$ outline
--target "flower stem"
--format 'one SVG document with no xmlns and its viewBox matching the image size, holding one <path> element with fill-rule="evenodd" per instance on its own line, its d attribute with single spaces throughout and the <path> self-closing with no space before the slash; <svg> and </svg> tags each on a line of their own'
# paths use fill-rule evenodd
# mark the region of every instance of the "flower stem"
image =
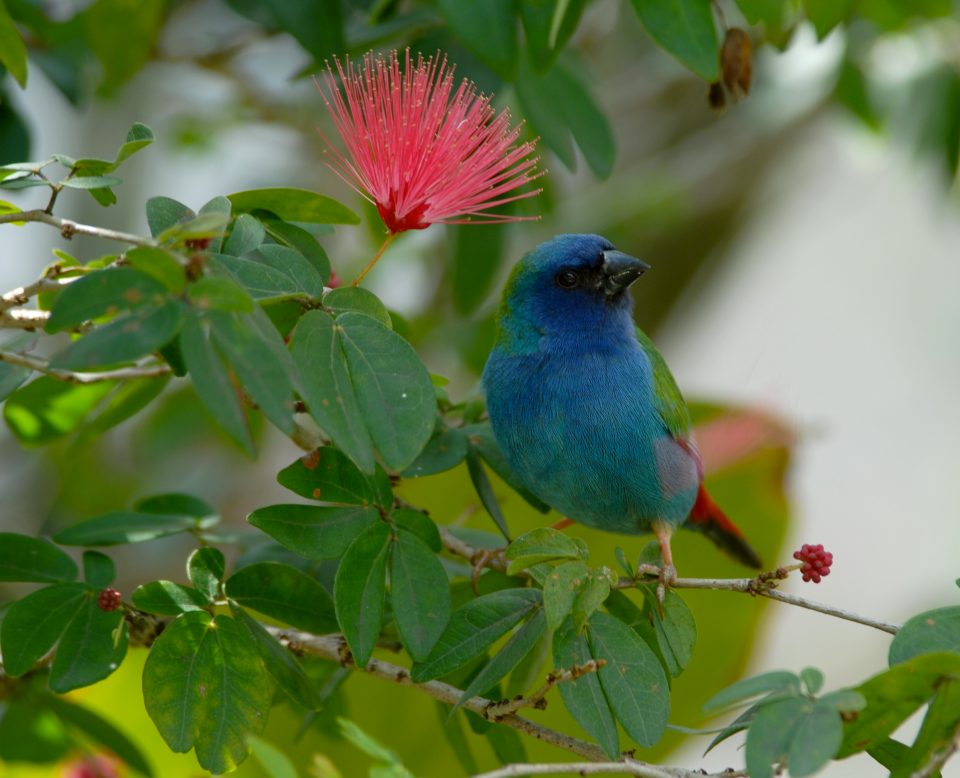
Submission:
<svg viewBox="0 0 960 778">
<path fill-rule="evenodd" d="M 353 281 L 351 285 L 356 287 L 362 281 L 382 256 L 395 238 L 397 233 L 390 232 L 387 236 L 382 245 L 370 261 Z"/>
</svg>

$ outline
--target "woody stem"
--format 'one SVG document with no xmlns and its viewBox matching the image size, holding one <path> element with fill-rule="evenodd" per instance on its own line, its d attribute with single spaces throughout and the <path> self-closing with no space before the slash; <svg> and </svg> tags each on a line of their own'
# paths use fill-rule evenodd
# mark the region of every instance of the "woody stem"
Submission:
<svg viewBox="0 0 960 778">
<path fill-rule="evenodd" d="M 390 232 L 387 236 L 377 252 L 356 278 L 352 281 L 352 286 L 357 286 L 375 265 L 395 238 L 397 233 Z"/>
</svg>

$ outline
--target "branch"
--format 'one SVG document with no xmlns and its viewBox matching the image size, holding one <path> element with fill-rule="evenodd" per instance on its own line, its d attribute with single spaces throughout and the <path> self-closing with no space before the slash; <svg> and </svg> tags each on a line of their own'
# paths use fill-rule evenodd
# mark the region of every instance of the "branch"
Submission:
<svg viewBox="0 0 960 778">
<path fill-rule="evenodd" d="M 154 247 L 160 245 L 152 239 L 133 234 L 79 223 L 53 216 L 44 210 L 35 210 L 21 211 L 4 214 L 0 214 L 0 224 L 9 223 L 36 222 L 44 223 L 57 228 L 64 239 L 70 239 L 77 234 L 93 236 L 139 246 Z"/>
<path fill-rule="evenodd" d="M 49 313 L 45 311 L 33 310 L 5 310 L 0 306 L 0 328 L 5 329 L 20 329 L 30 331 L 34 331 L 44 327 L 49 317 Z"/>
<path fill-rule="evenodd" d="M 169 365 L 159 364 L 120 368 L 98 372 L 76 372 L 60 369 L 50 368 L 48 363 L 35 357 L 11 352 L 0 351 L 0 362 L 31 369 L 62 381 L 79 384 L 87 384 L 105 381 L 122 380 L 128 380 L 157 377 L 167 375 L 171 372 Z"/>
<path fill-rule="evenodd" d="M 747 775 L 745 772 L 728 770 L 721 773 L 707 773 L 697 770 L 693 771 L 681 768 L 655 766 L 628 758 L 618 762 L 599 762 L 548 764 L 511 764 L 493 771 L 474 775 L 473 778 L 514 778 L 518 776 L 573 774 L 580 776 L 603 774 L 611 774 L 635 776 L 641 778 L 740 778 Z"/>
<path fill-rule="evenodd" d="M 540 710 L 546 708 L 546 694 L 555 686 L 560 683 L 577 679 L 590 672 L 598 672 L 600 668 L 606 665 L 606 659 L 591 660 L 581 665 L 574 665 L 569 669 L 549 673 L 544 684 L 530 696 L 519 695 L 513 699 L 495 703 L 490 706 L 486 712 L 487 717 L 499 722 L 504 717 L 514 713 L 522 707 L 530 707 Z"/>
<path fill-rule="evenodd" d="M 14 289 L 0 296 L 0 311 L 6 311 L 12 308 L 24 305 L 34 296 L 40 292 L 56 290 L 73 279 L 66 279 L 59 281 L 44 276 L 28 285 Z"/>
</svg>

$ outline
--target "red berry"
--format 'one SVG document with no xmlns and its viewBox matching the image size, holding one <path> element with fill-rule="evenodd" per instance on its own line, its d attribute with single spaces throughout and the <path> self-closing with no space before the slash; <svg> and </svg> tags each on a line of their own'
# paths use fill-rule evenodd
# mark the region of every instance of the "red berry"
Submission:
<svg viewBox="0 0 960 778">
<path fill-rule="evenodd" d="M 819 583 L 823 577 L 829 575 L 834 556 L 830 552 L 826 552 L 821 544 L 814 545 L 805 544 L 798 551 L 793 552 L 793 557 L 804 563 L 800 569 L 803 582 L 810 582 Z"/>
<path fill-rule="evenodd" d="M 111 588 L 105 588 L 99 593 L 97 601 L 98 606 L 102 611 L 111 612 L 117 610 L 121 602 L 121 594 L 118 590 Z"/>
<path fill-rule="evenodd" d="M 339 288 L 342 284 L 342 282 L 335 270 L 331 269 L 330 277 L 328 283 L 328 287 L 332 289 Z"/>
</svg>

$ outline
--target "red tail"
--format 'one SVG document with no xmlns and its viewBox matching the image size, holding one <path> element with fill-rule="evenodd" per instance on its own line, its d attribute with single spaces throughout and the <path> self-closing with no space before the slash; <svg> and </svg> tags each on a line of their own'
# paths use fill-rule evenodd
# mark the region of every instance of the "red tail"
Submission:
<svg viewBox="0 0 960 778">
<path fill-rule="evenodd" d="M 703 533 L 720 548 L 742 564 L 755 569 L 762 569 L 763 564 L 757 553 L 744 538 L 741 532 L 727 517 L 711 498 L 701 482 L 696 500 L 688 520 L 688 526 Z"/>
</svg>

